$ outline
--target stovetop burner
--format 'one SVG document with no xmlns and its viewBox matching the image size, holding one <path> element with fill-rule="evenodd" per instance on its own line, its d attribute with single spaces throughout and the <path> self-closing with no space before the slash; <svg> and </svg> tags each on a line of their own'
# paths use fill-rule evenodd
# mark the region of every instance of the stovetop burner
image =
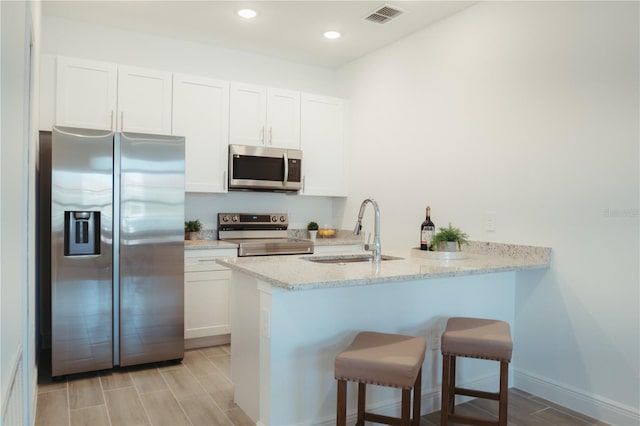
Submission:
<svg viewBox="0 0 640 426">
<path fill-rule="evenodd" d="M 284 213 L 259 214 L 235 213 L 218 213 L 218 239 L 238 244 L 238 257 L 251 256 L 293 254 L 311 254 L 314 250 L 314 243 L 309 240 L 289 238 L 287 230 L 288 226 L 288 215 Z"/>
</svg>

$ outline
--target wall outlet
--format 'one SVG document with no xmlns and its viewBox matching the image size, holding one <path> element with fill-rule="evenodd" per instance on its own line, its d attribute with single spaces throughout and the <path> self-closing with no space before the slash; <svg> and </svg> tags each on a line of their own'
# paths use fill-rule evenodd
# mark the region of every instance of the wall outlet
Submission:
<svg viewBox="0 0 640 426">
<path fill-rule="evenodd" d="M 496 232 L 497 222 L 497 212 L 493 210 L 487 210 L 485 213 L 485 231 L 490 232 Z"/>
<path fill-rule="evenodd" d="M 441 334 L 440 329 L 438 325 L 434 325 L 431 329 L 430 344 L 432 352 L 433 351 L 440 349 Z"/>
</svg>

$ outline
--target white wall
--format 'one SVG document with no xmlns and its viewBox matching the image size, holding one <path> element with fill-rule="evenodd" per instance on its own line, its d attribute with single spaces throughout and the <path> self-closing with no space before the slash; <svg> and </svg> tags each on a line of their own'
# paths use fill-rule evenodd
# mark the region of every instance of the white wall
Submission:
<svg viewBox="0 0 640 426">
<path fill-rule="evenodd" d="M 249 53 L 163 37 L 111 28 L 94 26 L 54 17 L 43 17 L 42 54 L 56 54 L 192 74 L 290 89 L 331 96 L 335 95 L 335 72 L 326 68 L 298 64 Z M 186 216 L 190 219 L 200 218 L 207 230 L 217 227 L 217 213 L 226 211 L 289 212 L 291 228 L 303 228 L 310 219 L 320 223 L 333 224 L 333 200 L 325 197 L 308 197 L 286 196 L 282 194 L 237 194 L 213 195 L 188 193 L 186 197 Z M 45 97 L 42 106 L 43 122 L 48 121 L 54 104 L 48 89 L 54 83 L 53 74 L 47 70 L 43 76 Z"/>
<path fill-rule="evenodd" d="M 334 72 L 326 68 L 304 65 L 249 53 L 202 44 L 108 27 L 101 27 L 61 18 L 46 16 L 43 19 L 43 28 L 42 53 L 57 54 L 113 62 L 121 64 L 199 75 L 311 92 L 330 96 L 335 94 L 334 81 Z"/>
<path fill-rule="evenodd" d="M 639 2 L 483 2 L 339 69 L 338 78 L 342 93 L 352 104 L 352 164 L 350 180 L 351 195 L 344 208 L 346 223 L 351 222 L 363 197 L 376 196 L 382 209 L 382 248 L 417 246 L 425 206 L 431 205 L 435 226 L 445 226 L 450 222 L 468 232 L 473 239 L 551 246 L 555 254 L 552 269 L 543 274 L 519 273 L 516 295 L 515 356 L 516 385 L 616 424 L 633 424 L 639 420 L 639 213 Z M 487 210 L 497 211 L 497 232 L 484 231 L 484 215 Z"/>
<path fill-rule="evenodd" d="M 32 106 L 29 88 L 30 51 L 29 46 L 32 39 L 32 27 L 37 33 L 39 6 L 22 2 L 1 2 L 1 40 L 0 91 L 1 95 L 0 118 L 0 261 L 0 398 L 2 405 L 0 424 L 31 424 L 35 398 L 34 331 L 33 301 L 34 285 L 34 263 L 29 261 L 35 252 L 34 239 L 34 184 L 35 168 L 33 155 L 35 127 L 31 127 L 29 118 Z"/>
</svg>

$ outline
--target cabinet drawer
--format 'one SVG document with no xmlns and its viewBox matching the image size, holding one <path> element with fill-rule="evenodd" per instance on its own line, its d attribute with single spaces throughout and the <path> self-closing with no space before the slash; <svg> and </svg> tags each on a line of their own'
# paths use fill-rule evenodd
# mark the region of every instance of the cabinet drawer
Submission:
<svg viewBox="0 0 640 426">
<path fill-rule="evenodd" d="M 231 270 L 223 270 L 221 271 L 205 271 L 185 272 L 185 282 L 203 281 L 226 280 L 230 279 L 231 275 Z"/>
<path fill-rule="evenodd" d="M 185 272 L 206 271 L 226 271 L 229 269 L 221 265 L 216 262 L 216 258 L 203 258 L 201 259 L 185 259 Z"/>
</svg>

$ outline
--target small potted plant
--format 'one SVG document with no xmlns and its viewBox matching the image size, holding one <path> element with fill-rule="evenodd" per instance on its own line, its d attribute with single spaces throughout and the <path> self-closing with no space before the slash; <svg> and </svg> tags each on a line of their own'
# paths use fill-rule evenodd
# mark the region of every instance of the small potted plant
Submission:
<svg viewBox="0 0 640 426">
<path fill-rule="evenodd" d="M 316 238 L 319 227 L 317 223 L 313 221 L 312 221 L 308 223 L 307 228 L 311 240 L 315 240 Z"/>
<path fill-rule="evenodd" d="M 433 244 L 433 248 L 438 251 L 455 252 L 461 250 L 461 246 L 468 243 L 468 235 L 460 230 L 459 228 L 453 227 L 450 222 L 447 228 L 441 227 L 434 237 Z"/>
<path fill-rule="evenodd" d="M 191 240 L 197 240 L 199 235 L 198 235 L 202 228 L 201 222 L 197 219 L 195 220 L 185 221 L 185 235 L 186 239 Z"/>
</svg>

